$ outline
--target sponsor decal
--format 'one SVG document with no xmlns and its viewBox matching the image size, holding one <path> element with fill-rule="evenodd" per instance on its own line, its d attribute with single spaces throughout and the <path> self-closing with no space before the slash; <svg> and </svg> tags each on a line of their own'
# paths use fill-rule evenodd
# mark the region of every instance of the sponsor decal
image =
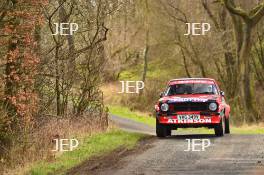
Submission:
<svg viewBox="0 0 264 175">
<path fill-rule="evenodd" d="M 207 118 L 205 119 L 168 119 L 168 123 L 211 123 L 211 121 L 212 123 L 211 118 Z"/>
<path fill-rule="evenodd" d="M 214 84 L 214 82 L 213 81 L 203 80 L 179 80 L 177 81 L 173 81 L 169 84 L 185 84 L 187 83 L 192 84 L 198 83 L 205 84 Z"/>
<path fill-rule="evenodd" d="M 170 99 L 169 102 L 207 102 L 208 100 L 209 99 L 201 98 L 172 98 L 174 99 Z"/>
</svg>

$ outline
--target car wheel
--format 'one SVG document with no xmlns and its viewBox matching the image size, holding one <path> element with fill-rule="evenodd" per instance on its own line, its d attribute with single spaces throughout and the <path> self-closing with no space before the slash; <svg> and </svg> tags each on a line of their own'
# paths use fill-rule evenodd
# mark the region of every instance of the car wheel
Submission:
<svg viewBox="0 0 264 175">
<path fill-rule="evenodd" d="M 170 136 L 171 136 L 171 132 L 172 132 L 170 128 L 167 128 L 167 134 L 165 135 Z"/>
<path fill-rule="evenodd" d="M 159 122 L 157 118 L 156 120 L 156 133 L 157 137 L 158 137 L 162 138 L 167 136 L 167 127 L 160 123 Z"/>
<path fill-rule="evenodd" d="M 215 135 L 219 137 L 224 135 L 225 131 L 225 124 L 224 117 L 222 117 L 219 124 L 218 124 L 214 127 Z"/>
<path fill-rule="evenodd" d="M 228 134 L 230 133 L 230 127 L 229 122 L 229 118 L 225 118 L 225 133 Z"/>
</svg>

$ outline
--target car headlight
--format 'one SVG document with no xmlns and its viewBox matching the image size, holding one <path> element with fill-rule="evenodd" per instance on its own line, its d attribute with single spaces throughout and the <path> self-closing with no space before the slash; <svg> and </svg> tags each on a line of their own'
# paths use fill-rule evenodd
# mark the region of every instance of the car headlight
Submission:
<svg viewBox="0 0 264 175">
<path fill-rule="evenodd" d="M 161 110 L 165 112 L 166 111 L 168 111 L 169 107 L 170 106 L 166 103 L 163 103 L 160 108 L 161 108 Z"/>
<path fill-rule="evenodd" d="M 214 103 L 210 103 L 209 106 L 209 110 L 214 111 L 217 109 L 217 104 L 213 102 Z"/>
</svg>

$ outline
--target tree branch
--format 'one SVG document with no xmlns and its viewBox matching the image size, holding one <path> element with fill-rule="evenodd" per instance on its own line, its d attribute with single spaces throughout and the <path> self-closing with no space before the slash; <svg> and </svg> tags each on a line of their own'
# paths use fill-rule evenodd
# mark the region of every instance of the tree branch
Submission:
<svg viewBox="0 0 264 175">
<path fill-rule="evenodd" d="M 253 15 L 250 16 L 251 21 L 252 19 L 252 24 L 253 26 L 257 24 L 262 17 L 264 16 L 264 3 L 262 3 L 259 5 L 250 12 L 252 14 L 253 12 Z"/>
<path fill-rule="evenodd" d="M 217 30 L 221 29 L 220 28 L 218 23 L 217 20 L 208 6 L 207 0 L 201 0 L 203 7 L 207 13 L 210 18 L 213 22 Z"/>
<path fill-rule="evenodd" d="M 251 19 L 250 18 L 248 14 L 245 12 L 247 11 L 245 11 L 239 7 L 235 7 L 235 3 L 234 5 L 233 0 L 223 0 L 224 3 L 229 12 L 231 12 L 231 13 L 241 17 L 245 20 L 247 21 Z"/>
</svg>

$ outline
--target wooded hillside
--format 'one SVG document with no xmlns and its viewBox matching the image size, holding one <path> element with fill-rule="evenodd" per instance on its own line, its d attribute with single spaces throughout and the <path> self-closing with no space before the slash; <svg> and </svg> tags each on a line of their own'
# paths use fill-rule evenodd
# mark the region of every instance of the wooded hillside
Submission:
<svg viewBox="0 0 264 175">
<path fill-rule="evenodd" d="M 104 95 L 100 89 L 104 85 L 121 80 L 141 80 L 145 82 L 145 88 L 143 93 L 126 96 L 119 102 L 134 109 L 151 112 L 155 102 L 169 79 L 184 77 L 209 77 L 218 80 L 221 87 L 226 93 L 226 97 L 232 108 L 233 121 L 235 124 L 264 122 L 264 102 L 264 0 L 131 0 L 1 0 L 0 5 L 0 157 L 0 163 L 7 164 L 16 160 L 18 164 L 26 159 L 22 156 L 18 158 L 13 156 L 22 153 L 26 154 L 29 149 L 38 149 L 39 136 L 43 134 L 47 142 L 53 138 L 64 134 L 68 135 L 67 126 L 81 123 L 85 131 L 95 129 L 105 130 L 107 126 L 107 112 L 103 103 Z M 209 32 L 204 35 L 184 35 L 187 31 L 187 23 L 209 23 L 211 27 Z M 69 125 L 63 125 L 61 132 L 57 131 L 54 121 L 58 122 L 67 121 Z M 63 34 L 58 34 L 58 27 L 62 23 Z M 48 133 L 45 126 L 50 126 L 52 122 L 55 128 L 50 128 Z M 42 154 L 31 159 L 38 159 Z M 111 96 L 119 96 L 118 92 Z M 47 144 L 43 150 L 51 146 Z M 81 127 L 76 125 L 76 130 Z"/>
<path fill-rule="evenodd" d="M 160 0 L 152 1 L 144 0 L 146 1 L 135 1 L 136 11 L 131 6 L 126 12 L 118 26 L 125 26 L 122 35 L 116 38 L 119 42 L 113 47 L 113 40 L 111 39 L 114 32 L 109 32 L 108 48 L 113 49 L 110 62 L 113 62 L 115 69 L 109 68 L 113 79 L 120 80 L 141 80 L 145 81 L 146 88 L 143 96 L 128 98 L 124 103 L 129 102 L 134 108 L 149 111 L 153 110 L 153 104 L 158 97 L 158 92 L 161 92 L 169 79 L 184 77 L 210 77 L 216 79 L 225 93 L 228 100 L 232 107 L 233 121 L 236 123 L 264 121 L 262 116 L 264 100 L 263 95 L 263 36 L 264 32 L 263 23 L 263 19 L 264 9 L 262 1 L 211 1 L 207 0 L 187 1 Z M 183 35 L 187 33 L 187 27 L 186 23 L 203 23 L 210 24 L 210 31 L 203 35 Z"/>
</svg>

